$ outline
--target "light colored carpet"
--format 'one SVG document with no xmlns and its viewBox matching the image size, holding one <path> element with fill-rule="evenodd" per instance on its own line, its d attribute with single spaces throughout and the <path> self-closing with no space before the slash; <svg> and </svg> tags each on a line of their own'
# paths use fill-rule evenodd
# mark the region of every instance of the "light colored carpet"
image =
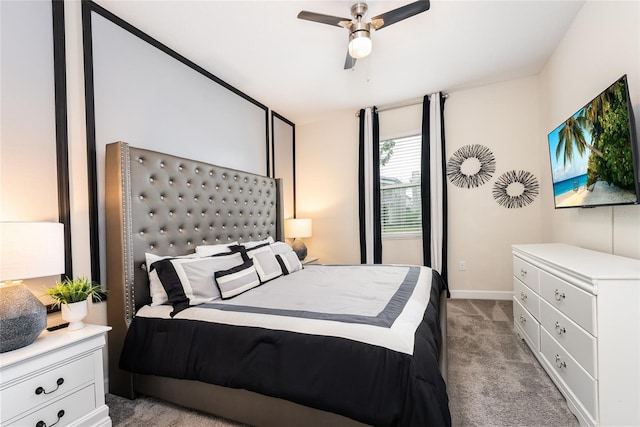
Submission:
<svg viewBox="0 0 640 427">
<path fill-rule="evenodd" d="M 448 391 L 453 426 L 497 427 L 502 426 L 579 426 L 577 420 L 570 412 L 564 399 L 528 348 L 513 332 L 512 301 L 469 300 L 449 300 L 448 309 L 449 374 Z M 141 397 L 133 401 L 108 394 L 106 398 L 114 426 L 193 427 L 240 427 L 240 424 L 176 406 L 153 398 Z"/>
<path fill-rule="evenodd" d="M 450 300 L 448 306 L 449 381 L 448 388 L 453 426 L 579 426 L 577 419 L 570 411 L 564 398 L 543 369 L 528 347 L 513 331 L 512 301 L 472 300 Z"/>
</svg>

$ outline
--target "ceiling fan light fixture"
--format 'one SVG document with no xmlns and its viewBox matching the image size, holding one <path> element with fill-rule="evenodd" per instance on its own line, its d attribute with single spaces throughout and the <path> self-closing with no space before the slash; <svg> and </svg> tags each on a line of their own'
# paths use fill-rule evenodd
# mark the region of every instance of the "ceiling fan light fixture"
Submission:
<svg viewBox="0 0 640 427">
<path fill-rule="evenodd" d="M 353 58 L 359 59 L 367 56 L 371 53 L 372 49 L 372 41 L 368 30 L 357 30 L 351 33 L 348 47 L 349 55 Z"/>
</svg>

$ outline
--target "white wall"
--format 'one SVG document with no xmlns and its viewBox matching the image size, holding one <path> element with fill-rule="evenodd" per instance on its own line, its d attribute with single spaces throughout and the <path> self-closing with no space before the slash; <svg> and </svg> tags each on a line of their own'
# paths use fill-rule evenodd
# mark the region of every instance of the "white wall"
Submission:
<svg viewBox="0 0 640 427">
<path fill-rule="evenodd" d="M 459 147 L 470 144 L 483 144 L 494 152 L 498 169 L 490 182 L 476 189 L 462 189 L 449 184 L 449 276 L 451 289 L 460 296 L 487 297 L 507 297 L 512 288 L 510 245 L 516 243 L 535 243 L 541 241 L 540 198 L 522 209 L 506 209 L 495 202 L 491 193 L 493 183 L 500 174 L 511 169 L 526 170 L 540 178 L 538 80 L 532 77 L 479 88 L 450 93 L 445 105 L 445 124 L 447 147 L 447 160 Z M 347 111 L 329 120 L 297 127 L 298 210 L 314 220 L 314 236 L 306 242 L 310 253 L 321 258 L 321 263 L 351 263 L 359 261 L 358 217 L 358 122 L 354 111 Z M 421 263 L 422 253 L 419 239 L 384 242 L 385 262 Z M 391 135 L 410 125 L 399 123 L 408 120 L 419 121 L 421 106 L 397 110 L 395 115 L 388 112 L 381 113 L 381 136 Z M 460 260 L 466 261 L 467 271 L 456 271 Z"/>
<path fill-rule="evenodd" d="M 540 215 L 541 201 L 539 196 L 530 204 L 521 208 L 511 209 L 500 206 L 492 196 L 493 184 L 507 170 L 525 170 L 537 177 L 540 183 L 539 144 L 539 123 L 538 78 L 531 77 L 523 79 L 451 93 L 445 105 L 445 124 L 447 151 L 447 160 L 460 147 L 471 144 L 482 144 L 492 151 L 496 160 L 496 172 L 486 184 L 472 189 L 460 188 L 448 182 L 449 214 L 449 280 L 454 296 L 475 297 L 507 297 L 513 286 L 512 282 L 511 245 L 518 243 L 536 243 L 540 241 L 541 227 Z M 459 261 L 465 261 L 467 271 L 458 271 Z"/>
<path fill-rule="evenodd" d="M 358 205 L 358 119 L 355 115 L 356 111 L 348 110 L 335 113 L 329 120 L 303 126 L 296 126 L 296 155 L 297 217 L 313 218 L 313 236 L 305 240 L 310 257 L 319 257 L 321 263 L 327 264 L 334 263 L 360 264 Z"/>
<path fill-rule="evenodd" d="M 546 134 L 621 76 L 627 74 L 631 99 L 636 115 L 636 129 L 640 115 L 640 2 L 589 1 L 583 7 L 565 36 L 540 74 L 541 122 L 540 137 L 540 155 L 544 181 L 542 220 L 543 224 L 543 241 L 561 242 L 610 253 L 640 259 L 640 206 L 604 207 L 589 209 L 553 209 L 548 151 L 545 145 Z"/>
<path fill-rule="evenodd" d="M 58 222 L 56 151 L 52 10 L 51 2 L 15 2 L 1 1 L 0 5 L 1 79 L 0 154 L 0 221 L 47 221 Z M 42 287 L 52 285 L 60 276 L 26 280 L 26 284 L 38 298 L 43 295 Z M 46 298 L 40 298 L 46 303 L 51 302 Z"/>
</svg>

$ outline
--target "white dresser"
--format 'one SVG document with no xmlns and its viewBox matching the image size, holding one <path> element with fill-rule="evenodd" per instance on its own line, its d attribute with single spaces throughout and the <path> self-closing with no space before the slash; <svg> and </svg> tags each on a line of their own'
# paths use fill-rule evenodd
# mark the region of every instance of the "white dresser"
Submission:
<svg viewBox="0 0 640 427">
<path fill-rule="evenodd" d="M 31 426 L 36 427 L 55 426 L 112 426 L 105 400 L 102 350 L 105 344 L 105 334 L 112 328 L 87 324 L 84 328 L 76 331 L 61 330 L 53 332 L 43 332 L 31 345 L 12 351 L 0 354 L 0 426 Z"/>
<path fill-rule="evenodd" d="M 621 426 L 640 426 L 640 260 L 616 256 L 562 244 L 513 245 L 514 291 L 513 303 L 515 331 L 523 338 L 567 400 L 569 406 L 582 425 Z"/>
</svg>

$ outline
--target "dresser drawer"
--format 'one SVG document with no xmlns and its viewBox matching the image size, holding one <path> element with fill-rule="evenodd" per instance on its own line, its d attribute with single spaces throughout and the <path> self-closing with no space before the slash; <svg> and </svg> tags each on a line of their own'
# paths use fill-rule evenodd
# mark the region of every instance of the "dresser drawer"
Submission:
<svg viewBox="0 0 640 427">
<path fill-rule="evenodd" d="M 594 337 L 557 310 L 543 299 L 540 304 L 540 319 L 541 325 L 592 377 L 598 379 L 596 364 L 597 341 Z"/>
<path fill-rule="evenodd" d="M 92 355 L 73 361 L 37 375 L 1 390 L 0 395 L 1 415 L 2 423 L 7 420 L 40 405 L 53 400 L 77 387 L 94 381 L 94 361 Z"/>
<path fill-rule="evenodd" d="M 516 298 L 524 308 L 526 308 L 535 318 L 539 320 L 540 316 L 540 299 L 538 295 L 534 292 L 529 287 L 525 285 L 518 279 L 514 277 L 513 279 L 514 291 L 514 298 Z"/>
<path fill-rule="evenodd" d="M 525 261 L 517 257 L 513 257 L 513 272 L 514 276 L 520 280 L 535 292 L 539 294 L 540 290 L 539 285 L 538 268 L 537 268 Z"/>
<path fill-rule="evenodd" d="M 564 314 L 591 334 L 597 336 L 595 324 L 596 320 L 596 297 L 562 280 L 543 271 L 540 271 L 540 296 L 552 306 Z"/>
<path fill-rule="evenodd" d="M 59 400 L 53 402 L 37 411 L 15 421 L 7 425 L 16 427 L 21 426 L 37 426 L 40 421 L 44 422 L 46 426 L 50 426 L 55 425 L 59 427 L 68 425 L 91 411 L 95 408 L 95 392 L 92 384 L 78 391 Z"/>
<path fill-rule="evenodd" d="M 514 323 L 517 324 L 524 333 L 529 342 L 529 343 L 533 350 L 538 351 L 539 349 L 539 324 L 536 320 L 519 302 L 514 296 L 513 312 L 514 316 Z"/>
<path fill-rule="evenodd" d="M 585 409 L 594 419 L 598 419 L 596 411 L 597 405 L 597 381 L 586 372 L 552 337 L 545 328 L 541 328 L 540 335 L 540 349 L 541 353 L 557 376 L 561 378 Z"/>
</svg>

